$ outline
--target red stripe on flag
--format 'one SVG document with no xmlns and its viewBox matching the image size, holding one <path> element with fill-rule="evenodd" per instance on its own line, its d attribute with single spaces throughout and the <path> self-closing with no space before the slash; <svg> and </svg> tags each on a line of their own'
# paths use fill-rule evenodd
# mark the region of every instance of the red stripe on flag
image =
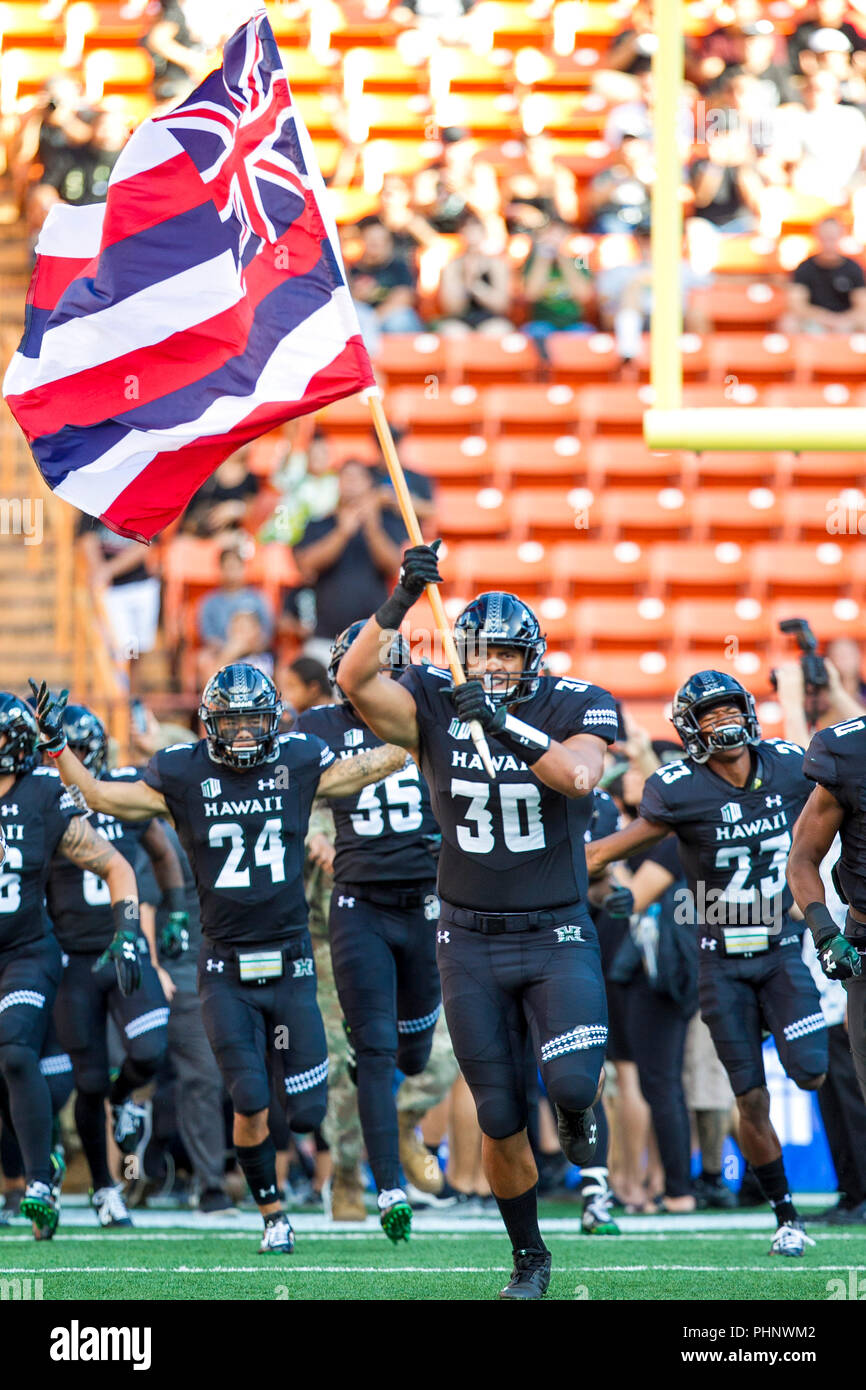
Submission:
<svg viewBox="0 0 866 1390">
<path fill-rule="evenodd" d="M 66 289 L 72 281 L 84 274 L 89 266 L 95 267 L 97 262 L 92 258 L 77 258 L 47 255 L 38 255 L 27 297 L 27 302 L 37 309 L 53 309 Z"/>
<path fill-rule="evenodd" d="M 159 453 L 117 497 L 100 519 L 115 532 L 146 543 L 181 513 L 202 483 L 220 463 L 244 444 L 286 421 L 304 415 L 373 384 L 367 354 L 361 338 L 357 335 L 350 339 L 335 359 L 311 379 L 302 399 L 296 402 L 268 403 L 257 408 L 229 434 L 202 438 L 178 450 Z"/>
<path fill-rule="evenodd" d="M 7 398 L 7 403 L 29 440 L 58 431 L 66 425 L 88 426 L 116 417 L 208 376 L 232 357 L 245 352 L 257 305 L 288 275 L 293 277 L 307 273 L 321 257 L 323 231 L 312 192 L 307 195 L 305 211 L 272 248 L 267 248 L 254 258 L 246 272 L 247 293 L 239 303 L 191 328 L 97 366 Z M 286 248 L 288 267 L 277 266 L 280 248 Z M 133 385 L 137 395 L 127 395 Z"/>
<path fill-rule="evenodd" d="M 211 195 L 209 187 L 203 183 L 195 164 L 186 151 L 182 152 L 154 168 L 145 170 L 111 185 L 107 202 L 101 242 L 102 249 L 210 201 Z"/>
</svg>

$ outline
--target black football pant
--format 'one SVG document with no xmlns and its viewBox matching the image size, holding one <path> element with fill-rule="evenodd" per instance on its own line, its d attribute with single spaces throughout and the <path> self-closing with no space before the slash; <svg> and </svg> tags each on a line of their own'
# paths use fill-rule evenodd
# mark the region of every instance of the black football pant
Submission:
<svg viewBox="0 0 866 1390">
<path fill-rule="evenodd" d="M 455 924 L 450 905 L 443 901 L 437 936 L 437 953 L 445 1012 L 455 1054 L 476 1103 L 482 1133 L 494 1139 L 504 1139 L 527 1127 L 526 1042 L 529 1036 L 547 1094 L 553 1103 L 569 1111 L 582 1111 L 593 1104 L 604 1058 L 607 1035 L 607 1012 L 597 933 L 585 908 L 576 905 L 560 926 L 489 936 Z"/>
<path fill-rule="evenodd" d="M 389 1190 L 400 1186 L 398 1125 L 394 1089 L 395 1067 L 408 1076 L 422 1072 L 429 1058 L 435 1024 L 441 1008 L 441 994 L 435 955 L 436 921 L 425 916 L 424 905 L 398 908 L 372 902 L 335 884 L 331 899 L 329 923 L 330 944 L 336 988 L 357 1057 L 358 1107 L 367 1155 L 378 1190 Z"/>
<path fill-rule="evenodd" d="M 841 1023 L 828 1029 L 829 1065 L 826 1079 L 817 1095 L 840 1191 L 855 1205 L 866 1201 L 866 1106 L 858 1083 L 847 1032 Z"/>
<path fill-rule="evenodd" d="M 659 1151 L 665 1175 L 665 1196 L 673 1198 L 689 1194 L 691 1190 L 690 1161 L 691 1146 L 690 1125 L 682 1081 L 685 1042 L 688 1024 L 674 1001 L 654 990 L 641 970 L 622 990 L 625 1001 L 625 1023 L 630 1055 L 635 1059 L 642 1093 L 650 1108 Z"/>
<path fill-rule="evenodd" d="M 50 1184 L 52 1176 L 50 1157 L 53 1115 L 50 1089 L 45 1075 L 40 1069 L 40 1059 L 62 970 L 60 946 L 52 934 L 34 942 L 0 954 L 0 1073 L 6 1089 L 7 1123 L 11 1121 L 20 1147 L 26 1179 Z"/>
<path fill-rule="evenodd" d="M 285 942 L 262 949 L 282 951 L 282 975 L 262 984 L 241 981 L 236 949 L 204 938 L 198 960 L 198 989 L 206 1033 L 236 1114 L 251 1116 L 269 1108 L 273 1076 L 292 1129 L 299 1133 L 310 1132 L 323 1122 L 326 1111 L 328 1059 L 324 1027 L 316 998 L 316 974 L 310 934 L 305 930 Z"/>
<path fill-rule="evenodd" d="M 63 974 L 55 1007 L 55 1020 L 59 1038 L 71 1057 L 76 1090 L 75 1122 L 96 1191 L 113 1181 L 109 1167 L 105 1126 L 105 1101 L 110 1089 L 108 1041 L 108 1016 L 115 1022 L 136 1085 L 144 1085 L 153 1077 L 166 1051 L 169 1010 L 158 976 L 148 957 L 141 955 L 142 980 L 141 987 L 126 997 L 120 991 L 113 962 L 106 963 L 94 974 L 93 967 L 99 952 L 65 954 Z"/>
<path fill-rule="evenodd" d="M 61 1047 L 52 1016 L 49 1020 L 39 1064 L 39 1068 L 48 1086 L 51 1100 L 52 1115 L 55 1120 L 71 1095 L 73 1087 L 72 1063 L 67 1053 Z M 0 1167 L 6 1179 L 19 1179 L 24 1177 L 24 1162 L 11 1119 L 7 1086 L 0 1076 Z"/>
</svg>

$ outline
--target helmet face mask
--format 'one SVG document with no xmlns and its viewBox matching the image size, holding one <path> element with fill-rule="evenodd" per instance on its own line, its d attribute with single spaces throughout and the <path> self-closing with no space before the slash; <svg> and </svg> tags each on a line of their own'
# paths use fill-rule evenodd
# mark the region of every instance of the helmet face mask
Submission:
<svg viewBox="0 0 866 1390">
<path fill-rule="evenodd" d="M 39 734 L 35 718 L 31 709 L 23 700 L 8 692 L 1 692 L 0 697 L 0 774 L 17 776 L 36 767 L 40 761 L 37 749 Z"/>
<path fill-rule="evenodd" d="M 68 704 L 64 712 L 63 727 L 69 746 L 89 772 L 95 777 L 99 778 L 105 770 L 107 764 L 108 748 L 108 737 L 104 726 L 94 713 L 86 707 Z"/>
<path fill-rule="evenodd" d="M 711 756 L 734 752 L 761 742 L 760 728 L 752 695 L 734 678 L 715 671 L 703 671 L 690 678 L 676 694 L 671 718 L 689 756 L 698 763 L 705 763 Z M 722 706 L 731 706 L 740 710 L 741 720 L 717 723 L 710 729 L 701 729 L 701 719 L 711 710 Z"/>
<path fill-rule="evenodd" d="M 480 680 L 484 689 L 496 706 L 517 704 L 530 699 L 538 689 L 541 667 L 547 644 L 536 617 L 530 608 L 514 595 L 497 590 L 479 595 L 462 611 L 454 624 L 454 636 L 460 661 L 468 678 Z M 500 651 L 522 653 L 522 669 L 511 673 L 502 666 L 497 670 L 484 670 L 491 654 Z"/>
<path fill-rule="evenodd" d="M 350 703 L 336 681 L 337 672 L 342 659 L 367 622 L 362 619 L 353 623 L 336 637 L 332 646 L 328 667 L 328 673 L 337 703 L 346 705 Z M 380 664 L 380 670 L 389 672 L 392 679 L 399 680 L 403 673 L 411 664 L 411 655 L 409 644 L 399 631 L 394 637 Z"/>
<path fill-rule="evenodd" d="M 208 682 L 203 693 L 199 713 L 207 734 L 209 753 L 212 759 L 239 770 L 254 767 L 276 756 L 278 748 L 278 730 L 282 707 L 278 692 L 272 680 L 257 668 L 247 663 L 233 663 L 218 671 Z"/>
</svg>

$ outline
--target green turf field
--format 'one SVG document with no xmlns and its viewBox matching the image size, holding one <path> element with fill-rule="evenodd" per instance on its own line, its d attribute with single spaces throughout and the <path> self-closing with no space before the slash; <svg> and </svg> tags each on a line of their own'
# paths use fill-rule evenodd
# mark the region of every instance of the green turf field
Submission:
<svg viewBox="0 0 866 1390">
<path fill-rule="evenodd" d="M 137 1229 L 102 1234 L 86 1224 L 62 1228 L 51 1243 L 35 1243 L 22 1222 L 0 1230 L 0 1279 L 31 1280 L 29 1296 L 46 1300 L 91 1299 L 385 1300 L 492 1299 L 510 1274 L 507 1244 L 492 1221 L 483 1229 L 465 1229 L 455 1220 L 450 1229 L 417 1230 L 409 1244 L 396 1248 L 372 1228 L 334 1231 L 323 1219 L 300 1218 L 296 1252 L 291 1258 L 259 1257 L 257 1229 L 203 1231 L 188 1217 L 187 1229 L 169 1228 L 156 1212 L 137 1217 Z M 629 1229 L 618 1237 L 585 1237 L 573 1229 L 573 1206 L 568 1217 L 542 1223 L 555 1260 L 550 1299 L 789 1299 L 826 1301 L 832 1292 L 863 1277 L 866 1294 L 866 1226 L 842 1230 L 810 1226 L 817 1243 L 802 1260 L 767 1256 L 772 1224 L 766 1215 L 746 1214 L 739 1221 L 750 1229 L 732 1229 L 732 1216 L 703 1219 L 704 1230 L 677 1229 L 676 1218 L 653 1218 L 642 1231 L 640 1218 L 625 1219 Z M 15 1285 L 2 1296 L 15 1297 Z"/>
</svg>

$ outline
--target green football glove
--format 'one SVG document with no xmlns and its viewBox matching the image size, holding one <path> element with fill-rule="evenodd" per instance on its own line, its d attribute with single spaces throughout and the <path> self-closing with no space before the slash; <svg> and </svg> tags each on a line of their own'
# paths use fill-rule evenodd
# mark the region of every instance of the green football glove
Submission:
<svg viewBox="0 0 866 1390">
<path fill-rule="evenodd" d="M 862 964 L 858 950 L 843 934 L 839 933 L 823 943 L 817 952 L 822 971 L 829 980 L 843 980 L 861 976 Z"/>
<path fill-rule="evenodd" d="M 67 741 L 63 726 L 63 722 L 69 691 L 65 689 L 55 698 L 44 680 L 38 687 L 31 677 L 29 681 L 35 701 L 35 715 L 41 736 L 38 746 L 39 750 L 57 757 L 66 746 Z"/>
<path fill-rule="evenodd" d="M 138 931 L 122 929 L 116 931 L 108 947 L 99 957 L 93 967 L 94 974 L 111 961 L 114 965 L 119 989 L 122 995 L 128 996 L 140 987 L 142 979 L 141 961 L 138 946 Z"/>
<path fill-rule="evenodd" d="M 184 911 L 174 911 L 169 913 L 167 920 L 160 930 L 158 937 L 158 947 L 160 955 L 170 960 L 176 960 L 189 950 L 188 913 Z"/>
</svg>

